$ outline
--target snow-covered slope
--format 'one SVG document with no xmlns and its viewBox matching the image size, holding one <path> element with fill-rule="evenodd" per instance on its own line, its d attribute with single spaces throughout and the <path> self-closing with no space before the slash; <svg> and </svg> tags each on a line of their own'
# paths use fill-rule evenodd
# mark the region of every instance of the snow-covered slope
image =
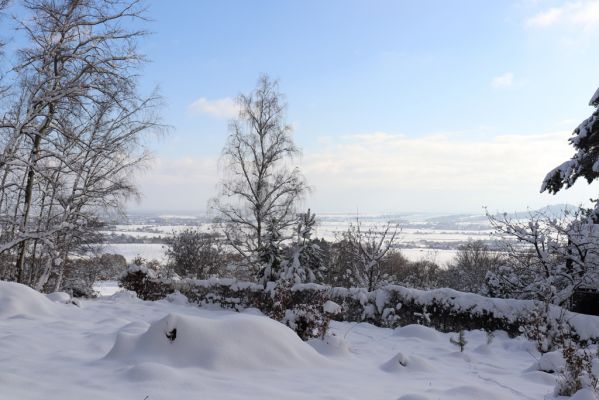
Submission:
<svg viewBox="0 0 599 400">
<path fill-rule="evenodd" d="M 81 302 L 81 307 L 55 302 L 22 286 L 0 282 L 0 399 L 31 400 L 35 399 L 78 400 L 121 399 L 144 400 L 195 399 L 420 399 L 541 399 L 553 392 L 555 376 L 538 370 L 538 357 L 532 344 L 520 338 L 512 339 L 498 331 L 490 344 L 484 331 L 466 332 L 467 345 L 463 354 L 449 340 L 452 334 L 444 334 L 422 326 L 405 326 L 394 330 L 379 328 L 363 323 L 331 323 L 332 336 L 323 341 L 302 342 L 287 328 L 250 310 L 241 314 L 227 311 L 202 309 L 192 305 L 141 301 L 124 292 L 108 297 Z M 176 336 L 172 341 L 166 335 L 176 329 Z"/>
</svg>

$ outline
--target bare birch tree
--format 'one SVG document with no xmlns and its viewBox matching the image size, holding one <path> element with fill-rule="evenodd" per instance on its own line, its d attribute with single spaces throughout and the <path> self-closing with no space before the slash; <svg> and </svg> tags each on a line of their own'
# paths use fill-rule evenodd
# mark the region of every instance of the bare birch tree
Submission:
<svg viewBox="0 0 599 400">
<path fill-rule="evenodd" d="M 12 106 L 3 112 L 0 122 L 1 155 L 0 160 L 0 220 L 1 234 L 0 253 L 14 257 L 15 279 L 41 290 L 54 273 L 54 290 L 60 287 L 65 264 L 72 252 L 97 239 L 93 234 L 98 225 L 97 213 L 102 210 L 118 208 L 127 197 L 136 193 L 131 177 L 134 169 L 142 164 L 147 156 L 140 146 L 140 136 L 158 125 L 153 110 L 158 102 L 157 96 L 141 97 L 137 89 L 137 66 L 145 60 L 136 48 L 138 39 L 146 32 L 130 27 L 143 18 L 144 10 L 140 1 L 110 0 L 25 0 L 24 5 L 31 15 L 19 23 L 29 45 L 19 51 L 18 64 L 13 68 Z"/>
<path fill-rule="evenodd" d="M 222 153 L 222 159 L 224 178 L 221 183 L 219 196 L 211 201 L 211 207 L 216 213 L 216 220 L 221 223 L 228 243 L 258 272 L 257 257 L 263 246 L 267 223 L 274 223 L 276 231 L 283 233 L 296 224 L 296 205 L 308 189 L 304 179 L 298 168 L 293 166 L 293 161 L 300 155 L 300 151 L 292 139 L 292 127 L 285 122 L 286 104 L 276 81 L 271 80 L 268 76 L 263 76 L 259 79 L 256 89 L 248 95 L 240 95 L 237 100 L 240 108 L 239 117 L 230 123 L 230 134 Z M 281 240 L 287 238 L 284 233 Z"/>
</svg>

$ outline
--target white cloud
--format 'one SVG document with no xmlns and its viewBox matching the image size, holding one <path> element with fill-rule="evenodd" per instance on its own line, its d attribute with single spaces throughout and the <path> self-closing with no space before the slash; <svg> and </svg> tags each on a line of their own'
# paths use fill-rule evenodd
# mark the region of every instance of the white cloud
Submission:
<svg viewBox="0 0 599 400">
<path fill-rule="evenodd" d="M 599 1 L 595 0 L 586 0 L 582 1 L 570 1 L 559 7 L 554 7 L 538 13 L 530 18 L 526 22 L 526 26 L 532 28 L 545 28 L 560 24 L 580 26 L 586 30 L 599 26 Z"/>
<path fill-rule="evenodd" d="M 196 100 L 188 106 L 188 111 L 192 113 L 202 113 L 211 115 L 218 118 L 232 118 L 238 116 L 239 108 L 235 100 L 229 97 L 215 100 L 209 100 L 203 97 Z"/>
<path fill-rule="evenodd" d="M 529 27 L 547 27 L 552 25 L 556 23 L 563 14 L 563 9 L 559 8 L 551 8 L 551 9 L 539 13 L 532 17 L 527 20 L 526 25 Z"/>
<path fill-rule="evenodd" d="M 491 81 L 491 86 L 494 88 L 507 88 L 513 86 L 514 77 L 513 73 L 509 72 L 508 72 L 501 75 L 494 77 Z"/>
</svg>

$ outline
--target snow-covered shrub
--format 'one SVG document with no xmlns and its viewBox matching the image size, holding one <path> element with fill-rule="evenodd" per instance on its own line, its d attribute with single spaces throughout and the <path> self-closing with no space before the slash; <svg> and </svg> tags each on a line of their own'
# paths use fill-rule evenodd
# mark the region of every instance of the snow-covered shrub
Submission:
<svg viewBox="0 0 599 400">
<path fill-rule="evenodd" d="M 205 305 L 214 305 L 238 311 L 250 308 L 258 309 L 275 319 L 283 321 L 289 309 L 286 321 L 295 321 L 294 315 L 314 320 L 317 325 L 327 321 L 321 317 L 321 313 L 335 320 L 353 322 L 367 322 L 378 326 L 394 328 L 398 326 L 423 323 L 441 332 L 457 332 L 461 330 L 483 330 L 490 332 L 501 330 L 512 336 L 525 334 L 538 337 L 541 349 L 560 346 L 563 341 L 557 321 L 565 323 L 572 340 L 580 342 L 599 342 L 599 317 L 584 316 L 566 311 L 554 305 L 548 305 L 547 318 L 533 311 L 540 305 L 530 300 L 500 299 L 446 289 L 421 290 L 394 285 L 390 285 L 371 292 L 358 288 L 333 287 L 311 283 L 292 285 L 288 282 L 272 282 L 266 285 L 227 278 L 223 279 L 213 278 L 206 280 L 169 280 L 149 277 L 143 267 L 136 267 L 124 276 L 121 285 L 135 291 L 141 299 L 152 300 L 161 299 L 177 290 L 187 298 L 190 304 Z M 318 335 L 318 329 L 308 329 L 308 334 L 300 327 L 300 336 Z M 533 319 L 538 318 L 538 327 L 531 328 L 531 314 Z M 332 313 L 331 302 L 325 307 L 329 300 L 337 305 Z"/>
<path fill-rule="evenodd" d="M 285 324 L 295 331 L 302 340 L 308 340 L 314 338 L 323 338 L 327 332 L 331 317 L 328 307 L 325 309 L 328 299 L 328 292 L 324 290 L 298 290 L 289 283 L 282 282 L 271 288 L 271 295 L 269 300 L 263 306 L 262 311 L 268 316 Z"/>
<path fill-rule="evenodd" d="M 119 286 L 127 290 L 134 291 L 140 299 L 147 300 L 156 300 L 164 298 L 169 294 L 175 291 L 172 286 L 172 282 L 164 280 L 158 279 L 158 275 L 156 271 L 144 265 L 131 264 L 128 268 L 119 278 Z"/>
<path fill-rule="evenodd" d="M 566 342 L 571 340 L 572 336 L 572 331 L 571 327 L 568 323 L 563 312 L 556 318 L 549 316 L 550 305 L 547 303 L 540 303 L 529 312 L 520 329 L 523 334 L 530 340 L 534 342 L 538 352 L 543 354 L 554 350 L 563 346 Z"/>
<path fill-rule="evenodd" d="M 582 348 L 570 341 L 563 347 L 562 354 L 565 361 L 565 366 L 557 383 L 556 390 L 556 394 L 562 396 L 571 396 L 580 390 L 585 389 L 590 389 L 596 393 L 598 389 L 599 379 L 599 359 L 597 353 L 592 351 L 588 348 Z"/>
<path fill-rule="evenodd" d="M 226 264 L 225 252 L 224 252 L 221 239 L 217 234 L 201 232 L 189 228 L 177 233 L 167 239 L 165 253 L 168 258 L 167 268 L 180 276 L 198 279 L 205 279 L 214 275 L 221 274 Z"/>
</svg>

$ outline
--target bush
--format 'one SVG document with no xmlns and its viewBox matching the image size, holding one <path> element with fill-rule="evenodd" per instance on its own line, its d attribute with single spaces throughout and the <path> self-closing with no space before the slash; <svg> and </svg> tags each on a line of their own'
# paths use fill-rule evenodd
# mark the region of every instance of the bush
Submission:
<svg viewBox="0 0 599 400">
<path fill-rule="evenodd" d="M 430 261 L 424 260 L 413 262 L 404 257 L 402 253 L 398 251 L 394 251 L 389 253 L 384 261 L 384 268 L 388 275 L 390 280 L 403 286 L 422 289 L 429 289 L 439 287 L 439 282 L 441 270 L 439 266 L 435 263 Z"/>
<path fill-rule="evenodd" d="M 484 287 L 488 273 L 497 271 L 505 262 L 504 256 L 500 253 L 491 250 L 484 242 L 479 240 L 475 241 L 469 240 L 467 243 L 460 246 L 454 260 L 448 265 L 447 269 L 444 273 L 443 285 L 461 291 L 477 293 L 481 293 Z"/>
<path fill-rule="evenodd" d="M 599 360 L 596 354 L 591 351 L 587 348 L 581 348 L 573 342 L 569 342 L 563 349 L 562 352 L 565 362 L 565 366 L 557 383 L 556 390 L 556 394 L 562 396 L 571 396 L 582 389 L 588 388 L 596 392 L 599 381 Z"/>
<path fill-rule="evenodd" d="M 216 234 L 200 232 L 196 230 L 188 228 L 174 235 L 166 241 L 166 255 L 168 258 L 167 268 L 180 276 L 200 279 L 204 279 L 222 272 L 226 265 L 226 259 L 223 254 L 222 242 Z"/>
<path fill-rule="evenodd" d="M 159 300 L 174 292 L 174 290 L 168 282 L 164 282 L 159 279 L 158 278 L 157 272 L 145 265 L 132 264 L 119 278 L 119 286 L 127 290 L 134 291 L 138 297 L 144 300 Z"/>
<path fill-rule="evenodd" d="M 324 305 L 328 300 L 327 292 L 318 290 L 312 291 L 307 296 L 300 291 L 293 290 L 292 284 L 281 282 L 272 290 L 272 303 L 262 309 L 265 314 L 271 318 L 280 321 L 295 331 L 300 338 L 305 341 L 314 338 L 323 338 L 327 332 L 331 317 L 324 309 Z"/>
</svg>

